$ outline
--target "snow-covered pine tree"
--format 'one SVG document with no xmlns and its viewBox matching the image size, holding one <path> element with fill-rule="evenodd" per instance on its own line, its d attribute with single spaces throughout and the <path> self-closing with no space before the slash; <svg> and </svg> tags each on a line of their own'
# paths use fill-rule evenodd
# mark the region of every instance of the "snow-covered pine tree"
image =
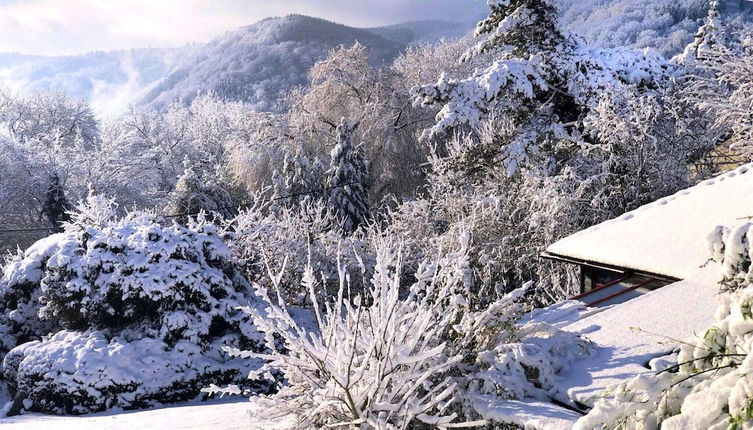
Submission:
<svg viewBox="0 0 753 430">
<path fill-rule="evenodd" d="M 680 63 L 685 64 L 693 61 L 715 49 L 718 44 L 722 42 L 722 22 L 720 17 L 718 0 L 712 0 L 709 4 L 708 14 L 704 24 L 700 26 L 694 37 L 693 41 L 687 45 L 683 53 L 677 56 L 674 60 Z"/>
<path fill-rule="evenodd" d="M 302 149 L 298 148 L 293 154 L 285 153 L 282 169 L 276 169 L 272 176 L 274 198 L 285 198 L 278 204 L 289 207 L 298 207 L 308 204 L 321 197 L 323 172 L 321 164 L 317 158 L 313 163 L 310 158 L 303 153 Z"/>
<path fill-rule="evenodd" d="M 186 214 L 195 215 L 202 211 L 228 218 L 237 214 L 233 197 L 216 172 L 205 172 L 191 165 L 190 161 L 184 160 L 185 171 L 178 179 L 174 190 L 169 196 L 168 213 L 173 214 Z M 178 218 L 185 222 L 187 217 L 183 216 Z"/>
<path fill-rule="evenodd" d="M 352 135 L 355 127 L 350 125 L 346 117 L 342 119 L 336 131 L 337 142 L 331 153 L 331 162 L 330 167 L 326 174 L 326 183 L 329 195 L 329 206 L 340 219 L 342 231 L 352 232 L 369 219 L 370 215 L 369 209 L 367 181 L 368 173 L 368 165 L 362 154 L 360 146 L 355 146 L 352 141 Z"/>
<path fill-rule="evenodd" d="M 500 50 L 507 51 L 516 57 L 523 58 L 545 51 L 561 49 L 567 38 L 558 24 L 558 13 L 555 7 L 547 0 L 488 0 L 488 4 L 491 10 L 488 17 L 478 23 L 475 32 L 475 37 L 486 36 L 486 39 L 482 41 L 464 55 L 463 59 L 468 60 L 482 53 Z"/>
<path fill-rule="evenodd" d="M 45 195 L 45 200 L 42 209 L 42 214 L 51 224 L 56 230 L 61 228 L 62 223 L 71 219 L 68 213 L 73 207 L 67 199 L 59 177 L 57 173 L 52 173 L 49 185 Z"/>
</svg>

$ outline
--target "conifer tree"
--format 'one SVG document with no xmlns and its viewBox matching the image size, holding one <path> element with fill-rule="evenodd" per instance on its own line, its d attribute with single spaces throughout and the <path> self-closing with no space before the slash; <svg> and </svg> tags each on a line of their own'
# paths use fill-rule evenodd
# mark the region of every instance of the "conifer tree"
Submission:
<svg viewBox="0 0 753 430">
<path fill-rule="evenodd" d="M 368 191 L 366 183 L 368 172 L 368 165 L 362 154 L 360 146 L 353 145 L 352 138 L 354 127 L 350 125 L 347 119 L 343 118 L 336 130 L 337 144 L 331 152 L 331 162 L 330 167 L 326 174 L 326 184 L 329 189 L 329 205 L 341 221 L 341 229 L 346 232 L 352 232 L 369 219 Z"/>
<path fill-rule="evenodd" d="M 59 177 L 57 173 L 53 173 L 50 179 L 50 183 L 45 194 L 45 201 L 42 208 L 42 214 L 52 225 L 57 230 L 61 229 L 62 223 L 71 220 L 68 211 L 72 209 L 72 206 L 67 199 Z"/>
<path fill-rule="evenodd" d="M 547 0 L 489 0 L 490 13 L 488 17 L 478 23 L 475 32 L 476 37 L 487 37 L 464 55 L 463 59 L 469 59 L 479 54 L 492 51 L 502 50 L 507 51 L 513 56 L 523 58 L 545 51 L 550 51 L 562 49 L 562 44 L 567 41 L 567 36 L 561 29 L 558 22 L 558 13 L 555 7 Z"/>
<path fill-rule="evenodd" d="M 708 15 L 703 25 L 700 26 L 691 43 L 686 47 L 684 52 L 677 57 L 677 61 L 681 63 L 686 63 L 692 61 L 701 57 L 713 50 L 722 42 L 722 24 L 719 11 L 719 4 L 718 0 L 712 0 L 709 5 Z"/>
</svg>

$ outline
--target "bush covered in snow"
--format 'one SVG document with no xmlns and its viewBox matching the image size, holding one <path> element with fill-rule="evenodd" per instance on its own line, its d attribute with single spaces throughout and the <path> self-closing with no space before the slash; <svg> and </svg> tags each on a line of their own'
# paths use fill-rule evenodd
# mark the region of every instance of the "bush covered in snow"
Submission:
<svg viewBox="0 0 753 430">
<path fill-rule="evenodd" d="M 610 389 L 603 398 L 598 400 L 590 413 L 578 421 L 576 429 L 614 428 L 643 429 L 740 429 L 753 427 L 753 357 L 750 353 L 753 342 L 753 286 L 749 271 L 751 254 L 750 239 L 753 235 L 753 223 L 745 223 L 731 228 L 719 228 L 709 236 L 714 259 L 722 266 L 721 283 L 722 287 L 733 287 L 737 289 L 724 297 L 725 301 L 716 311 L 716 322 L 699 337 L 681 345 L 676 365 L 656 374 L 644 374 Z"/>
<path fill-rule="evenodd" d="M 6 356 L 3 371 L 10 384 L 27 395 L 32 404 L 26 409 L 63 413 L 82 413 L 114 406 L 129 408 L 196 397 L 201 387 L 211 382 L 231 382 L 247 374 L 249 364 L 231 360 L 219 351 L 222 345 L 255 349 L 261 338 L 246 314 L 238 310 L 239 306 L 255 302 L 251 289 L 237 270 L 230 249 L 224 244 L 221 230 L 201 217 L 185 226 L 161 223 L 153 214 L 135 213 L 121 219 L 114 218 L 112 203 L 100 197 L 91 197 L 63 232 L 40 241 L 8 264 L 0 281 L 0 326 L 2 330 L 2 355 Z"/>
<path fill-rule="evenodd" d="M 315 317 L 311 324 L 304 324 L 286 306 L 280 291 L 281 274 L 272 274 L 272 292 L 261 287 L 260 295 L 266 297 L 266 310 L 248 309 L 258 327 L 265 333 L 268 352 L 260 354 L 236 349 L 231 351 L 238 356 L 268 360 L 258 373 L 281 371 L 285 382 L 278 393 L 268 400 L 268 412 L 274 415 L 294 414 L 299 428 L 346 425 L 370 428 L 404 428 L 478 426 L 488 423 L 479 415 L 484 400 L 490 398 L 545 397 L 555 386 L 556 375 L 570 361 L 589 354 L 589 344 L 575 335 L 564 333 L 544 323 L 527 324 L 518 328 L 516 322 L 522 309 L 518 302 L 528 288 L 516 290 L 479 312 L 471 311 L 468 299 L 472 278 L 469 271 L 468 238 L 466 233 L 454 250 L 419 264 L 413 283 L 405 287 L 403 283 L 403 253 L 391 242 L 376 243 L 376 263 L 373 276 L 363 292 L 352 291 L 344 265 L 339 265 L 339 288 L 334 296 L 319 302 L 317 290 L 326 279 L 318 279 L 310 265 L 306 268 L 302 283 L 312 300 Z M 220 389 L 213 387 L 212 391 L 239 392 L 236 388 Z"/>
</svg>

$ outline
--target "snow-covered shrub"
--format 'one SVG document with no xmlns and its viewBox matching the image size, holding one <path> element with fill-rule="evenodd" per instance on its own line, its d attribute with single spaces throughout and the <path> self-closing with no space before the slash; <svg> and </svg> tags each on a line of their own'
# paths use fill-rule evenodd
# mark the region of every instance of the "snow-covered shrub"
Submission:
<svg viewBox="0 0 753 430">
<path fill-rule="evenodd" d="M 532 322 L 515 327 L 514 337 L 498 343 L 487 350 L 480 352 L 477 358 L 479 369 L 471 378 L 468 394 L 474 408 L 480 413 L 483 409 L 483 403 L 490 398 L 550 400 L 558 392 L 558 374 L 566 370 L 572 362 L 590 357 L 594 350 L 590 341 L 583 339 L 579 335 L 561 330 L 543 322 Z"/>
<path fill-rule="evenodd" d="M 88 330 L 83 332 L 63 330 L 39 341 L 28 342 L 12 350 L 4 359 L 4 374 L 15 392 L 25 393 L 33 402 L 32 409 L 56 413 L 84 413 L 116 407 L 125 408 L 146 407 L 164 403 L 183 401 L 197 397 L 200 388 L 210 384 L 236 381 L 258 367 L 259 363 L 240 359 L 229 360 L 220 350 L 229 339 L 218 339 L 203 346 L 188 340 L 180 340 L 173 344 L 133 331 L 116 334 L 111 330 Z"/>
<path fill-rule="evenodd" d="M 294 320 L 282 301 L 268 299 L 266 312 L 249 309 L 258 327 L 266 334 L 267 346 L 272 352 L 265 354 L 235 353 L 270 360 L 260 371 L 281 370 L 288 384 L 268 403 L 275 413 L 295 413 L 300 429 L 320 425 L 347 425 L 371 428 L 411 428 L 416 425 L 441 425 L 459 421 L 454 407 L 457 383 L 451 375 L 464 356 L 451 345 L 455 324 L 461 320 L 466 305 L 464 292 L 470 279 L 466 270 L 467 258 L 462 250 L 436 262 L 422 265 L 416 274 L 416 282 L 405 291 L 400 287 L 401 255 L 395 246 L 377 246 L 377 262 L 373 278 L 363 294 L 351 295 L 344 267 L 340 266 L 338 291 L 335 297 L 314 304 L 316 315 L 315 327 L 305 327 Z M 310 265 L 306 270 L 303 282 L 314 301 L 318 281 Z M 279 277 L 274 275 L 276 289 Z M 281 349 L 277 336 L 283 340 Z"/>
<path fill-rule="evenodd" d="M 589 342 L 541 322 L 517 325 L 523 307 L 519 303 L 529 286 L 515 291 L 492 303 L 483 311 L 472 311 L 468 298 L 473 280 L 469 268 L 469 234 L 460 234 L 460 247 L 420 263 L 414 272 L 414 283 L 405 286 L 403 265 L 406 249 L 386 240 L 376 243 L 376 265 L 370 283 L 360 293 L 351 289 L 344 265 L 339 265 L 339 287 L 335 295 L 320 301 L 317 292 L 326 279 L 318 279 L 310 265 L 306 268 L 302 283 L 312 300 L 315 318 L 307 323 L 286 307 L 279 283 L 284 274 L 272 274 L 272 292 L 259 285 L 260 295 L 266 297 L 266 310 L 248 309 L 257 325 L 265 334 L 269 354 L 232 350 L 235 355 L 269 360 L 255 375 L 271 371 L 281 371 L 285 381 L 278 394 L 268 399 L 266 412 L 275 415 L 294 414 L 299 427 L 350 425 L 365 428 L 396 428 L 451 427 L 461 425 L 485 425 L 483 403 L 490 399 L 545 398 L 556 390 L 557 375 L 571 361 L 590 354 Z M 211 387 L 210 392 L 238 393 L 240 389 Z"/>
<path fill-rule="evenodd" d="M 610 429 L 614 428 L 637 429 L 741 429 L 753 427 L 753 357 L 750 353 L 753 342 L 753 285 L 749 274 L 750 256 L 749 237 L 753 236 L 753 223 L 744 223 L 731 229 L 717 228 L 709 237 L 714 259 L 721 263 L 721 287 L 732 286 L 735 290 L 724 296 L 724 303 L 717 309 L 714 324 L 701 336 L 681 344 L 677 364 L 656 374 L 644 374 L 610 389 L 596 402 L 592 411 L 577 422 L 576 429 Z"/>
<path fill-rule="evenodd" d="M 731 228 L 719 226 L 708 236 L 708 246 L 713 260 L 721 264 L 722 278 L 720 282 L 725 289 L 735 290 L 749 286 L 753 281 L 753 269 L 752 265 L 753 249 L 751 245 L 753 238 L 753 223 L 748 222 L 737 225 Z"/>
<path fill-rule="evenodd" d="M 181 214 L 196 214 L 203 211 L 214 217 L 218 216 L 225 219 L 230 218 L 237 213 L 237 204 L 219 176 L 216 172 L 204 172 L 187 165 L 183 173 L 178 179 L 174 189 L 168 197 L 169 203 L 165 209 L 170 215 Z M 188 216 L 181 216 L 180 220 L 187 220 Z"/>
<path fill-rule="evenodd" d="M 134 213 L 120 219 L 114 218 L 112 202 L 91 196 L 62 232 L 41 241 L 11 261 L 5 268 L 0 287 L 2 355 L 9 354 L 3 369 L 11 384 L 27 394 L 32 404 L 28 409 L 62 413 L 80 413 L 115 406 L 127 408 L 196 397 L 203 385 L 213 382 L 227 383 L 242 379 L 249 367 L 219 352 L 222 345 L 254 349 L 261 345 L 261 338 L 248 316 L 237 307 L 256 302 L 253 292 L 238 270 L 230 249 L 223 241 L 223 231 L 201 217 L 184 225 L 161 223 L 158 217 L 145 213 Z M 117 373 L 143 359 L 152 364 L 125 376 Z M 94 401 L 98 396 L 96 389 L 107 401 Z"/>
</svg>

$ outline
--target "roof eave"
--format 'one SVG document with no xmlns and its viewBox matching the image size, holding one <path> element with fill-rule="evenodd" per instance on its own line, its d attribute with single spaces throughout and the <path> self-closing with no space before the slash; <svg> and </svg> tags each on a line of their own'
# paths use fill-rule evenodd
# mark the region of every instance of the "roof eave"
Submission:
<svg viewBox="0 0 753 430">
<path fill-rule="evenodd" d="M 650 272 L 612 265 L 610 264 L 586 260 L 574 257 L 565 256 L 547 251 L 540 253 L 540 257 L 549 260 L 583 266 L 625 274 L 630 273 L 638 275 L 647 276 L 656 279 L 671 282 L 676 282 L 682 279 Z"/>
</svg>

